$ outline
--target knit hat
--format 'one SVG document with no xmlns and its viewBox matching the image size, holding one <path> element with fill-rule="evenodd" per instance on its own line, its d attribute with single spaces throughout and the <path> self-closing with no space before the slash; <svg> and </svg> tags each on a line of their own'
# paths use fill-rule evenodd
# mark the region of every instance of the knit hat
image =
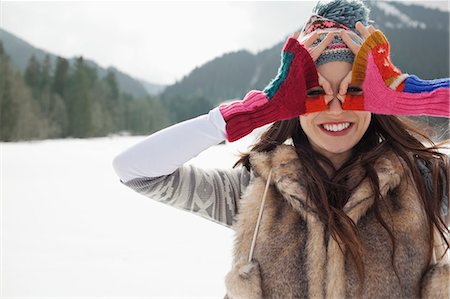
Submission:
<svg viewBox="0 0 450 299">
<path fill-rule="evenodd" d="M 320 30 L 319 36 L 312 46 L 317 46 L 326 36 L 329 31 L 334 31 L 340 29 L 350 30 L 361 36 L 355 27 L 356 22 L 360 21 L 366 27 L 369 22 L 369 8 L 360 0 L 334 0 L 332 1 L 319 1 L 313 9 L 312 14 L 303 27 L 303 34 L 306 35 L 316 30 Z M 353 63 L 355 56 L 353 53 L 339 36 L 335 36 L 332 41 L 322 53 L 316 61 L 316 66 L 333 61 L 344 61 L 349 63 Z M 355 37 L 350 36 L 355 42 L 360 43 Z"/>
</svg>

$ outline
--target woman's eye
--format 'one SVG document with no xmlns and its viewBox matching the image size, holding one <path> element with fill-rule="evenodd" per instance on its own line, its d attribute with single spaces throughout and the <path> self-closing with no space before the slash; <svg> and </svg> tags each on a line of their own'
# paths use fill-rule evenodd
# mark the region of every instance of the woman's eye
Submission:
<svg viewBox="0 0 450 299">
<path fill-rule="evenodd" d="M 347 93 L 354 95 L 358 95 L 363 93 L 361 92 L 363 92 L 361 88 L 356 86 L 349 86 L 347 90 Z"/>
<path fill-rule="evenodd" d="M 325 93 L 323 89 L 318 89 L 314 90 L 311 90 L 307 92 L 307 96 L 312 97 L 316 97 L 322 95 L 326 94 Z"/>
</svg>

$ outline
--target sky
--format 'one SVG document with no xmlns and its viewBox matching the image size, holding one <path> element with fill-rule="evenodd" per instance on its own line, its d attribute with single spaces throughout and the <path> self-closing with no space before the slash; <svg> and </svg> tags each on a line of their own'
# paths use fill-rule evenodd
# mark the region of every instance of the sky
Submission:
<svg viewBox="0 0 450 299">
<path fill-rule="evenodd" d="M 243 2 L 203 1 L 199 2 L 185 1 L 54 1 L 0 1 L 0 27 L 27 41 L 36 47 L 67 58 L 81 55 L 96 62 L 103 67 L 113 66 L 134 77 L 158 84 L 172 84 L 180 80 L 191 71 L 207 62 L 228 52 L 245 49 L 255 54 L 260 51 L 269 48 L 282 41 L 290 34 L 301 27 L 310 13 L 316 1 L 293 1 L 287 2 L 263 1 Z M 448 10 L 448 0 L 444 1 L 408 1 L 442 9 Z"/>
</svg>

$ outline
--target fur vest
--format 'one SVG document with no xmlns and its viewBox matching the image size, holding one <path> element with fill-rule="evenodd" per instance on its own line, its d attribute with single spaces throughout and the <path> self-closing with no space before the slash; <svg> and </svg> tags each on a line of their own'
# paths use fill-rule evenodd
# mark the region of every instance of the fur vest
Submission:
<svg viewBox="0 0 450 299">
<path fill-rule="evenodd" d="M 294 148 L 288 145 L 281 145 L 269 153 L 252 153 L 250 157 L 254 177 L 242 197 L 234 228 L 236 233 L 233 254 L 233 265 L 225 280 L 227 291 L 225 298 L 235 299 L 278 298 L 351 298 L 358 297 L 359 280 L 355 265 L 345 248 L 341 249 L 318 218 L 306 195 L 301 163 Z M 427 218 L 410 175 L 402 160 L 392 153 L 388 153 L 374 164 L 378 176 L 381 194 L 387 201 L 379 208 L 383 219 L 393 232 L 396 241 L 395 262 L 398 278 L 392 265 L 393 247 L 388 233 L 376 219 L 372 208 L 374 200 L 369 181 L 365 178 L 354 190 L 343 210 L 357 225 L 363 246 L 363 257 L 365 277 L 362 287 L 362 298 L 449 298 L 450 268 L 444 259 L 428 264 L 428 254 L 431 245 Z M 260 219 L 250 262 L 249 257 L 261 206 L 263 194 L 267 186 L 262 215 Z M 350 174 L 349 185 L 360 181 L 362 170 L 354 169 Z"/>
</svg>

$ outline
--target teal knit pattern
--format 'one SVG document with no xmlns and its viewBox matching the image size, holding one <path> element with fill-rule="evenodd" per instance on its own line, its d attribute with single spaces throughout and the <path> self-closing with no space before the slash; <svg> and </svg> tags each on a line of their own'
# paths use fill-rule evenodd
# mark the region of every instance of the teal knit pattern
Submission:
<svg viewBox="0 0 450 299">
<path fill-rule="evenodd" d="M 356 22 L 360 21 L 366 27 L 370 21 L 369 18 L 370 9 L 365 5 L 363 1 L 359 0 L 335 0 L 333 1 L 318 1 L 316 5 L 313 9 L 313 13 L 321 16 L 335 21 L 346 26 L 359 35 L 355 27 Z"/>
<path fill-rule="evenodd" d="M 277 76 L 265 87 L 263 91 L 267 96 L 269 100 L 271 100 L 278 90 L 281 84 L 283 83 L 287 76 L 289 71 L 290 66 L 294 58 L 294 53 L 284 52 L 282 55 L 281 64 L 280 68 L 279 68 Z"/>
</svg>

